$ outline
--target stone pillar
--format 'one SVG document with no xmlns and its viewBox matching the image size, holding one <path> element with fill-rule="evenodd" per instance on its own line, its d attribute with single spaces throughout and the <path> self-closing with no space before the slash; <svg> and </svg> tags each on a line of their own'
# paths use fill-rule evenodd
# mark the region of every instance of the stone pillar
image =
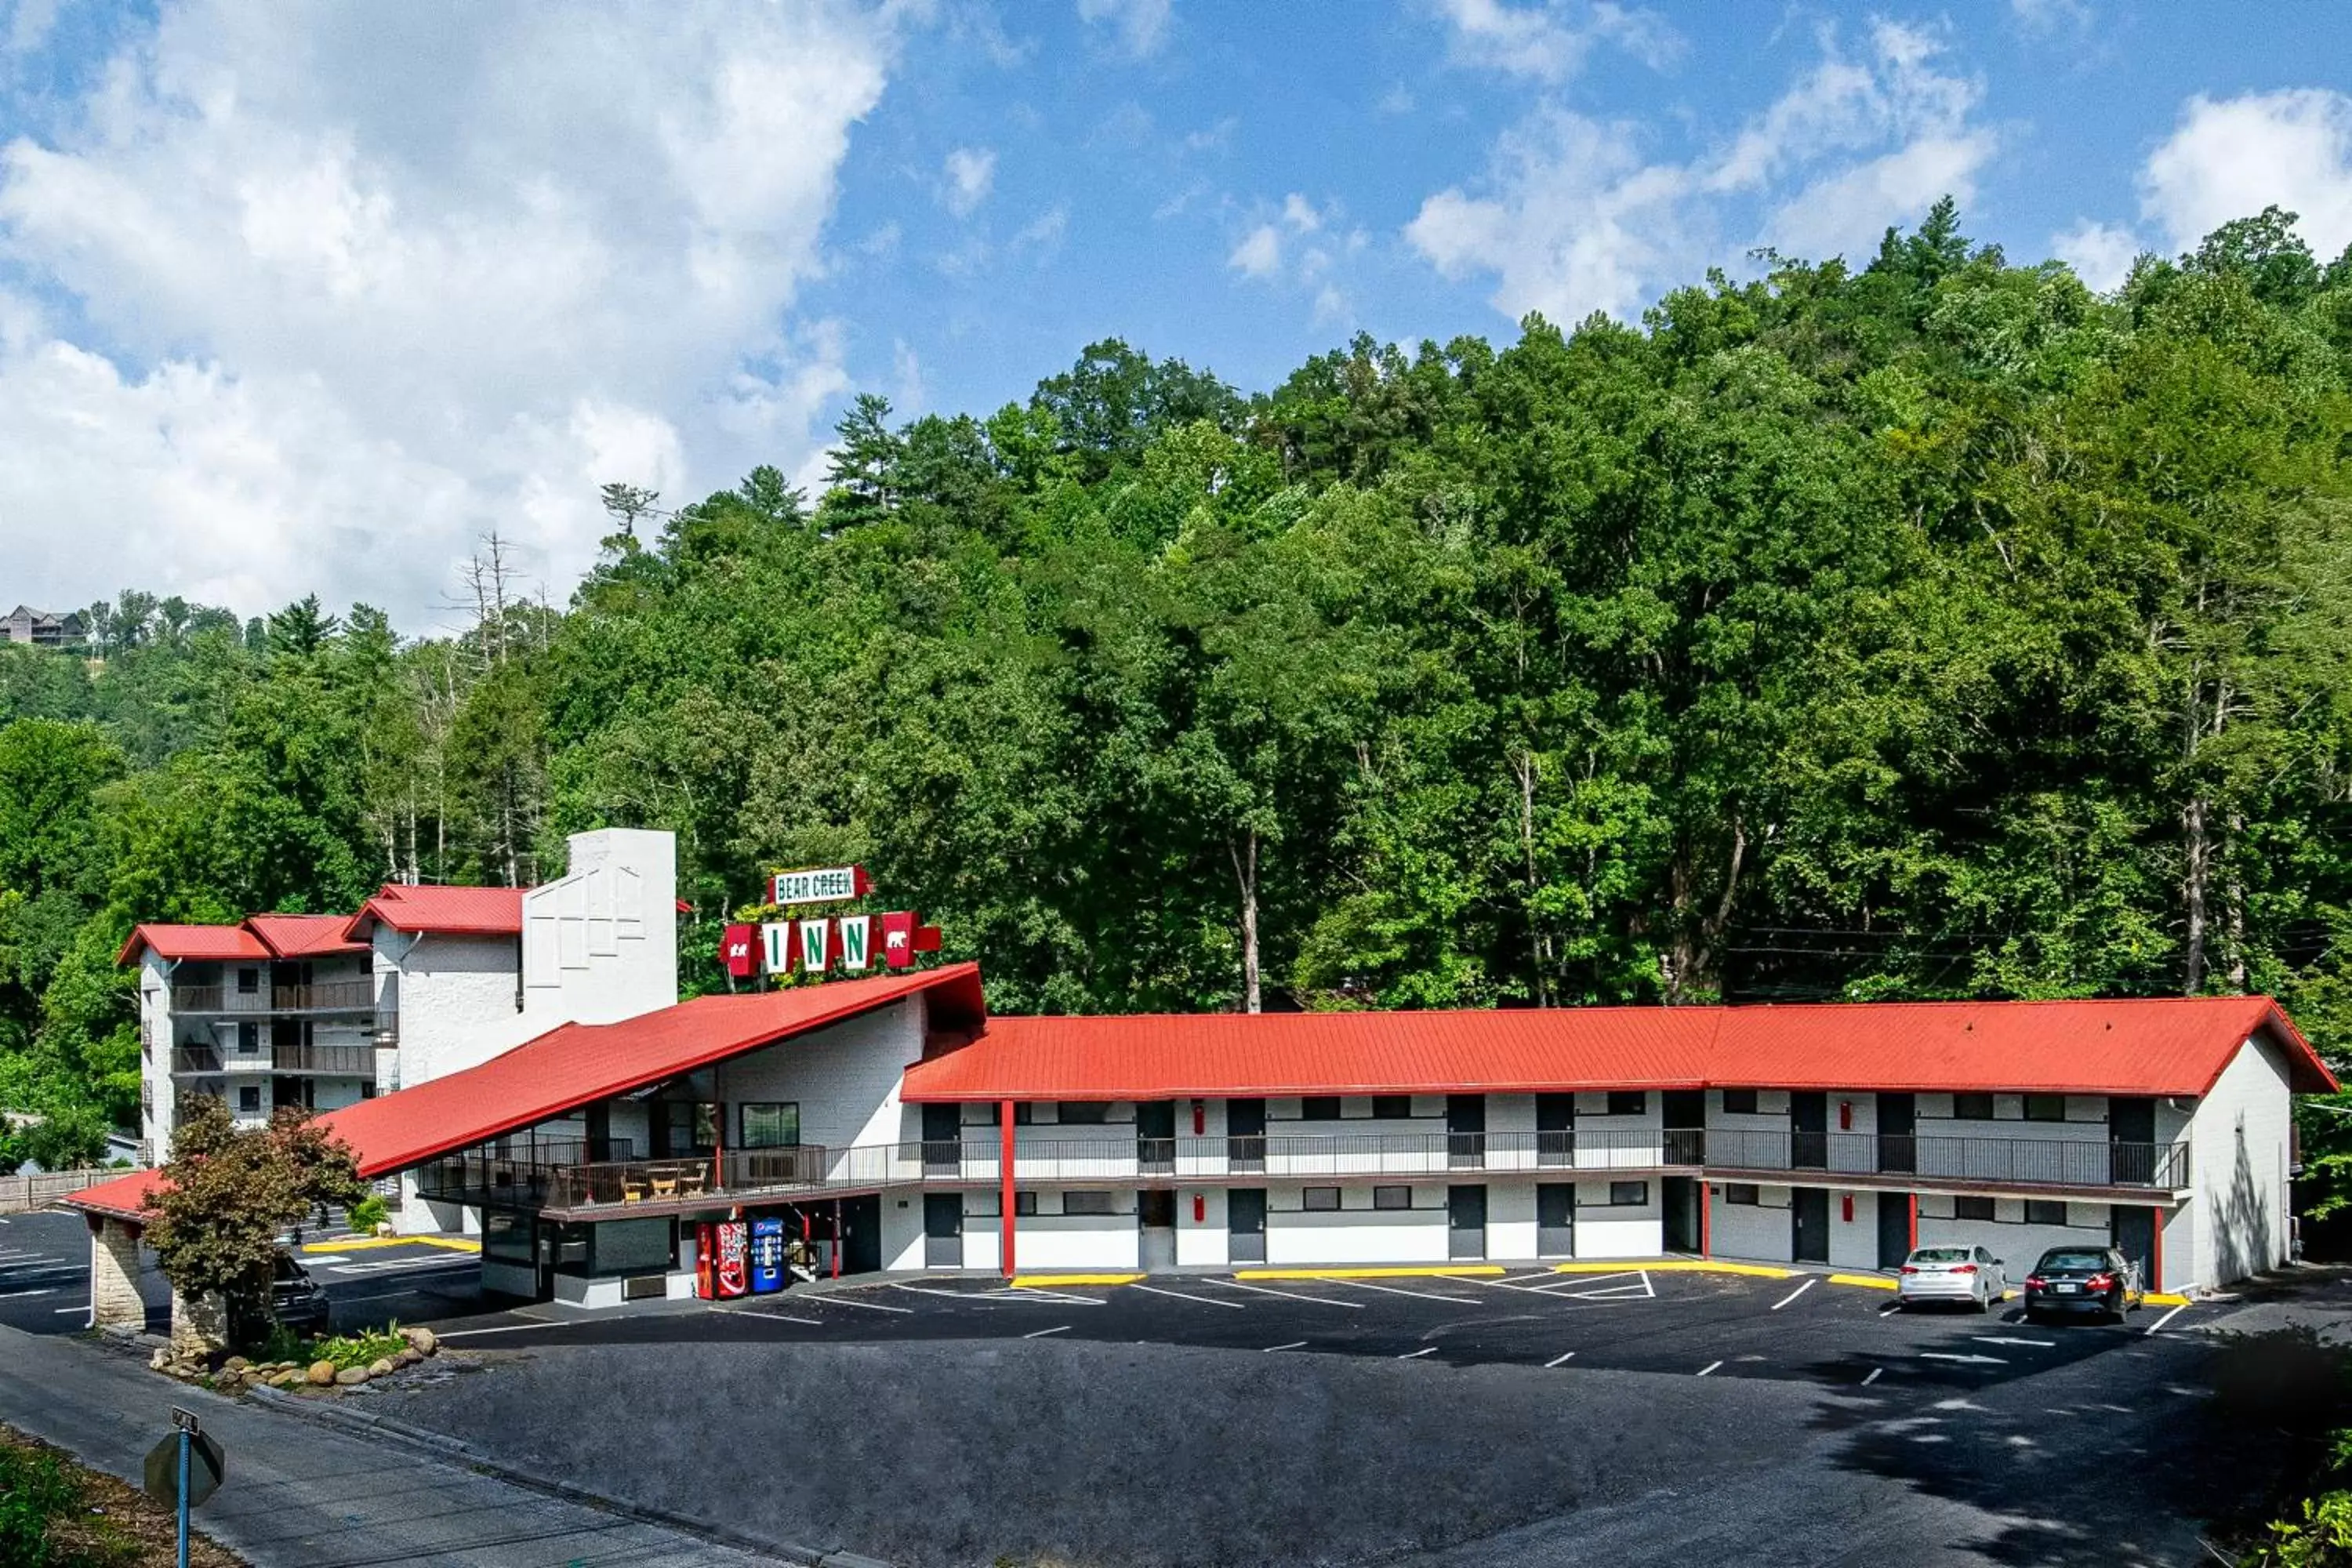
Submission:
<svg viewBox="0 0 2352 1568">
<path fill-rule="evenodd" d="M 136 1285 L 141 1271 L 140 1252 L 141 1226 L 118 1218 L 92 1216 L 90 1221 L 91 1256 L 90 1267 L 91 1328 L 123 1328 L 134 1332 L 144 1331 L 145 1308 Z"/>
<path fill-rule="evenodd" d="M 173 1354 L 197 1361 L 229 1347 L 226 1299 L 215 1292 L 191 1299 L 175 1288 L 173 1292 L 171 1339 Z"/>
</svg>

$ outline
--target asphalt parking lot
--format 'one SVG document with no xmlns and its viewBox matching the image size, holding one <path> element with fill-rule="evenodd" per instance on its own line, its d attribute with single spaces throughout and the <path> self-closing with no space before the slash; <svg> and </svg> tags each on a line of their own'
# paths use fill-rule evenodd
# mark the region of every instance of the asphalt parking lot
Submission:
<svg viewBox="0 0 2352 1568">
<path fill-rule="evenodd" d="M 2196 1563 L 2200 1522 L 2246 1497 L 2263 1438 L 2213 1430 L 2205 1369 L 2224 1309 L 2147 1310 L 2123 1326 L 2026 1326 L 2009 1312 L 1895 1313 L 1889 1295 L 1809 1276 L 1774 1279 L 1631 1267 L 1595 1273 L 1290 1279 L 1196 1276 L 1015 1289 L 971 1278 L 900 1280 L 615 1317 L 541 1307 L 440 1324 L 446 1341 L 488 1360 L 493 1373 L 385 1395 L 379 1409 L 530 1468 L 771 1540 L 845 1548 L 904 1563 L 1370 1562 L 1692 1563 L 1879 1562 Z"/>
</svg>

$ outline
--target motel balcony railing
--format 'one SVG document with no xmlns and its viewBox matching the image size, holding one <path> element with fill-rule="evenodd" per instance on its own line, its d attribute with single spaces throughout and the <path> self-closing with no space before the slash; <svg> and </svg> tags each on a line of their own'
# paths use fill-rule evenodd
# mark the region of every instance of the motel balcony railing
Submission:
<svg viewBox="0 0 2352 1568">
<path fill-rule="evenodd" d="M 172 1072 L 175 1077 L 266 1076 L 294 1074 L 373 1078 L 376 1070 L 373 1046 L 282 1045 L 246 1052 L 209 1046 L 181 1047 L 172 1052 Z"/>
<path fill-rule="evenodd" d="M 1012 1177 L 1022 1186 L 1191 1181 L 1239 1182 L 1361 1178 L 1461 1179 L 1470 1174 L 1522 1173 L 1567 1179 L 1618 1173 L 1680 1172 L 1729 1180 L 1854 1176 L 1886 1182 L 2034 1188 L 2182 1187 L 2189 1179 L 2187 1145 L 2056 1140 L 1640 1130 L 1577 1131 L 1020 1139 Z M 604 1158 L 583 1161 L 579 1146 L 504 1155 L 472 1152 L 434 1163 L 419 1177 L 428 1196 L 568 1211 L 646 1205 L 688 1208 L 699 1200 L 740 1201 L 915 1186 L 987 1186 L 1003 1180 L 1001 1142 L 992 1137 L 838 1147 L 805 1145 L 636 1160 L 616 1144 L 598 1149 Z"/>
<path fill-rule="evenodd" d="M 378 1000 L 376 982 L 370 976 L 300 984 L 271 984 L 245 990 L 225 984 L 176 985 L 171 989 L 171 1007 L 174 1014 L 233 1014 L 236 1015 L 307 1014 L 339 1012 L 374 1012 Z"/>
</svg>

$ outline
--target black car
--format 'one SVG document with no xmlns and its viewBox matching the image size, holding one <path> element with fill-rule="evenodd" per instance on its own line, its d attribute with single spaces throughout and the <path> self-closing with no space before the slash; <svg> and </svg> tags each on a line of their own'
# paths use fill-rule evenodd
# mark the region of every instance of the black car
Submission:
<svg viewBox="0 0 2352 1568">
<path fill-rule="evenodd" d="M 237 1330 L 240 1342 L 257 1342 L 268 1334 L 269 1316 L 289 1331 L 308 1337 L 322 1337 L 330 1331 L 330 1306 L 327 1293 L 289 1254 L 282 1250 L 277 1253 L 268 1313 L 265 1313 L 257 1302 L 240 1303 L 240 1311 L 247 1315 Z"/>
<path fill-rule="evenodd" d="M 2127 1311 L 2142 1305 L 2145 1292 L 2138 1265 L 2114 1248 L 2057 1247 L 2045 1252 L 2024 1280 L 2024 1311 L 2029 1320 L 2086 1312 L 2122 1321 Z"/>
</svg>

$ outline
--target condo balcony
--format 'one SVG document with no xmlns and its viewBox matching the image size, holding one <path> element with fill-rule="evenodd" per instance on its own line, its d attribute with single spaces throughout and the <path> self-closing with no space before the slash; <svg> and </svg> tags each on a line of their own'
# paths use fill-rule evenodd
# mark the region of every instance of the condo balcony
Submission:
<svg viewBox="0 0 2352 1568">
<path fill-rule="evenodd" d="M 300 984 L 259 985 L 247 989 L 228 984 L 175 985 L 170 991 L 172 1011 L 176 1015 L 226 1014 L 245 1016 L 376 1012 L 378 1003 L 377 984 L 372 976 Z"/>
<path fill-rule="evenodd" d="M 182 1047 L 173 1051 L 172 1070 L 173 1078 L 301 1075 L 373 1078 L 376 1069 L 373 1046 L 281 1045 L 248 1052 L 225 1050 L 210 1046 Z"/>
</svg>

